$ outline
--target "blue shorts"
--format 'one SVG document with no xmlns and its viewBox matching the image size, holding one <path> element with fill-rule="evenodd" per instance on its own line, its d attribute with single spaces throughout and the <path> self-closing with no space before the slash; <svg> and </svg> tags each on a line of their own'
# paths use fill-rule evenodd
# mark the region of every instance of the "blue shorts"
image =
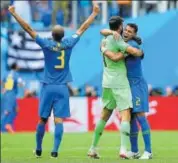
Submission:
<svg viewBox="0 0 178 163">
<path fill-rule="evenodd" d="M 133 106 L 132 112 L 135 113 L 144 112 L 148 112 L 149 110 L 149 104 L 148 87 L 146 81 L 142 78 L 131 78 L 133 79 L 129 79 L 129 81 L 131 89 L 132 96 Z"/>
<path fill-rule="evenodd" d="M 70 116 L 69 98 L 69 92 L 68 88 L 66 84 L 62 85 L 52 85 L 43 83 L 41 89 L 40 97 L 39 112 L 39 116 L 43 118 L 48 118 L 51 114 L 52 108 L 53 110 L 54 117 L 63 118 L 71 117 Z"/>
<path fill-rule="evenodd" d="M 2 126 L 6 127 L 4 126 L 8 124 L 14 125 L 13 124 L 13 123 L 17 115 L 17 113 L 15 112 L 11 112 L 7 115 L 3 114 L 1 120 Z"/>
<path fill-rule="evenodd" d="M 12 112 L 16 111 L 17 106 L 16 95 L 14 93 L 8 92 L 4 94 L 2 98 L 2 109 L 4 110 L 8 110 L 6 111 Z"/>
<path fill-rule="evenodd" d="M 13 125 L 13 123 L 16 117 L 17 113 L 16 114 L 17 103 L 16 98 L 16 94 L 10 91 L 8 93 L 7 91 L 4 95 L 3 93 L 2 102 L 2 110 L 1 121 L 2 127 L 1 125 L 1 130 L 5 131 L 5 125 L 9 124 Z M 4 115 L 6 114 L 3 112 L 8 111 L 9 113 L 8 115 Z"/>
</svg>

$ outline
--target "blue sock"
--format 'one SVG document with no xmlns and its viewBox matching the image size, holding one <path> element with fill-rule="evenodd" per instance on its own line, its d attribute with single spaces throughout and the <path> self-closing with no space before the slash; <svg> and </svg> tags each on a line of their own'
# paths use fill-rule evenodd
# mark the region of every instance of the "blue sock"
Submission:
<svg viewBox="0 0 178 163">
<path fill-rule="evenodd" d="M 38 124 L 36 131 L 36 146 L 37 144 L 36 150 L 42 150 L 42 141 L 44 136 L 45 130 L 45 124 Z"/>
<path fill-rule="evenodd" d="M 56 125 L 55 123 L 55 127 L 54 140 L 54 145 L 52 153 L 53 152 L 58 152 L 59 146 L 61 142 L 63 133 L 63 124 L 61 123 L 57 123 Z"/>
<path fill-rule="evenodd" d="M 131 120 L 131 126 L 130 135 L 131 149 L 132 152 L 138 152 L 138 131 L 139 131 L 137 123 L 136 117 L 133 117 Z"/>
<path fill-rule="evenodd" d="M 137 120 L 138 120 L 142 130 L 142 133 L 145 146 L 145 151 L 152 153 L 151 152 L 151 140 L 150 131 L 150 127 L 147 120 L 145 116 L 137 116 Z"/>
</svg>

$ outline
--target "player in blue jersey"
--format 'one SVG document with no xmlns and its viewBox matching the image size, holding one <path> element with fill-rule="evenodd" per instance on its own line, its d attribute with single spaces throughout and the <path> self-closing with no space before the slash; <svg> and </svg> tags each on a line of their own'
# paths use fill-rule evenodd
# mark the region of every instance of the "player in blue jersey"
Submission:
<svg viewBox="0 0 178 163">
<path fill-rule="evenodd" d="M 131 150 L 128 154 L 128 156 L 134 158 L 147 159 L 151 159 L 152 157 L 151 145 L 150 130 L 149 124 L 146 118 L 145 113 L 149 111 L 148 89 L 147 83 L 146 82 L 143 76 L 142 70 L 141 61 L 144 57 L 137 57 L 130 55 L 129 55 L 125 58 L 127 70 L 127 75 L 130 85 L 132 94 L 133 106 L 132 110 L 131 127 L 130 137 L 131 145 Z M 126 28 L 124 29 L 123 36 L 124 41 L 128 43 L 130 45 L 136 48 L 140 49 L 139 44 L 141 44 L 141 40 L 136 36 L 137 34 L 138 28 L 136 24 L 130 23 L 131 24 L 127 24 Z M 137 123 L 138 122 L 141 127 L 142 131 L 143 138 L 145 146 L 145 150 L 141 158 L 139 152 L 138 147 L 138 131 L 139 131 Z M 113 34 L 116 39 L 120 37 L 117 33 L 109 30 L 105 30 L 101 31 L 101 33 L 106 36 L 110 34 Z M 124 58 L 124 56 L 121 52 L 116 54 L 110 51 L 106 51 L 107 55 L 117 55 L 118 59 L 119 60 Z"/>
<path fill-rule="evenodd" d="M 14 133 L 13 127 L 13 123 L 16 117 L 18 110 L 18 108 L 16 98 L 18 90 L 18 86 L 22 86 L 24 85 L 23 82 L 18 73 L 18 67 L 16 63 L 13 63 L 11 67 L 11 71 L 6 74 L 3 79 L 2 86 L 3 84 L 3 89 L 2 104 L 2 108 L 3 110 L 1 118 L 2 128 L 2 130 L 5 130 L 10 133 Z"/>
<path fill-rule="evenodd" d="M 51 111 L 53 108 L 55 126 L 54 139 L 54 144 L 53 149 L 51 153 L 51 157 L 56 158 L 58 155 L 58 149 L 60 145 L 62 139 L 63 131 L 63 118 L 70 117 L 69 100 L 69 93 L 67 83 L 72 81 L 72 78 L 69 67 L 69 62 L 72 50 L 72 49 L 79 40 L 80 37 L 86 30 L 95 19 L 98 14 L 100 9 L 97 3 L 93 1 L 93 9 L 92 13 L 76 32 L 75 34 L 70 37 L 63 38 L 64 36 L 64 29 L 58 25 L 54 26 L 52 31 L 52 35 L 53 39 L 51 40 L 40 37 L 22 18 L 15 12 L 15 8 L 12 6 L 9 7 L 9 11 L 26 32 L 28 32 L 31 37 L 35 39 L 36 43 L 40 45 L 43 51 L 45 60 L 44 77 L 42 81 L 42 86 L 40 98 L 39 114 L 40 118 L 39 123 L 37 127 L 36 140 L 36 144 L 37 144 L 35 153 L 37 157 L 40 157 L 42 153 L 42 141 L 44 136 L 45 130 L 45 125 L 51 113 Z"/>
</svg>

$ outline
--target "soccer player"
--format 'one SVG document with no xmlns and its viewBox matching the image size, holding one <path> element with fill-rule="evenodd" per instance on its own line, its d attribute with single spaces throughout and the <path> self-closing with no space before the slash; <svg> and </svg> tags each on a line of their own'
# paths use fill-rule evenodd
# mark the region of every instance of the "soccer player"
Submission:
<svg viewBox="0 0 178 163">
<path fill-rule="evenodd" d="M 63 131 L 63 118 L 66 118 L 70 116 L 69 101 L 69 93 L 67 83 L 72 81 L 72 79 L 69 67 L 69 62 L 72 50 L 72 49 L 79 40 L 80 37 L 86 30 L 95 19 L 100 11 L 100 9 L 97 3 L 93 1 L 93 10 L 91 14 L 85 22 L 81 26 L 76 32 L 77 33 L 69 37 L 63 39 L 64 35 L 64 30 L 61 26 L 57 25 L 53 27 L 52 34 L 53 39 L 51 40 L 46 39 L 39 36 L 15 11 L 15 8 L 12 6 L 8 7 L 10 12 L 22 27 L 36 42 L 36 43 L 40 45 L 43 51 L 45 59 L 44 77 L 42 81 L 42 86 L 40 98 L 39 114 L 40 118 L 37 128 L 36 137 L 36 149 L 35 153 L 36 157 L 40 157 L 42 153 L 42 141 L 44 136 L 45 130 L 45 125 L 51 113 L 52 107 L 53 109 L 55 126 L 54 139 L 54 144 L 53 149 L 51 153 L 52 158 L 58 158 L 58 149 L 60 145 L 62 139 Z"/>
<path fill-rule="evenodd" d="M 132 108 L 132 101 L 130 88 L 129 83 L 127 77 L 127 73 L 124 59 L 120 60 L 116 55 L 105 53 L 105 51 L 109 50 L 115 53 L 119 51 L 126 55 L 129 53 L 133 55 L 140 56 L 142 55 L 142 51 L 132 47 L 125 43 L 121 36 L 117 42 L 112 35 L 110 35 L 102 40 L 102 42 L 105 46 L 105 50 L 102 49 L 103 55 L 104 67 L 102 87 L 103 87 L 102 99 L 103 105 L 103 110 L 101 114 L 101 119 L 95 128 L 94 137 L 93 141 L 88 153 L 88 156 L 94 158 L 100 158 L 96 150 L 97 145 L 101 136 L 107 121 L 115 108 L 119 108 L 119 111 L 122 119 L 121 124 L 121 139 L 120 158 L 128 158 L 127 154 L 129 142 L 130 128 L 130 108 Z M 109 22 L 110 29 L 120 34 L 122 33 L 123 29 L 123 19 L 118 16 L 112 16 Z"/>
<path fill-rule="evenodd" d="M 23 81 L 20 77 L 18 73 L 19 68 L 18 67 L 16 63 L 13 63 L 11 67 L 11 71 L 4 76 L 2 84 L 3 86 L 3 92 L 2 103 L 2 107 L 3 111 L 1 119 L 2 126 L 3 128 L 1 129 L 4 129 L 8 132 L 13 134 L 14 132 L 13 127 L 13 123 L 17 115 L 18 110 L 17 101 L 16 103 L 16 98 L 18 90 L 18 86 L 24 86 L 24 82 Z"/>
<path fill-rule="evenodd" d="M 132 110 L 131 123 L 130 139 L 131 145 L 131 151 L 128 153 L 129 157 L 135 158 L 146 159 L 151 159 L 152 157 L 151 144 L 150 131 L 150 127 L 145 115 L 145 113 L 149 111 L 148 92 L 148 87 L 146 82 L 143 76 L 141 61 L 144 57 L 135 57 L 131 55 L 129 55 L 129 56 L 125 58 L 126 62 L 127 72 L 127 76 L 130 84 L 132 96 L 133 106 Z M 137 35 L 138 27 L 136 24 L 130 23 L 128 23 L 123 33 L 123 38 L 125 42 L 138 49 L 140 49 L 139 44 L 141 44 L 141 40 L 135 41 L 136 35 Z M 141 127 L 142 131 L 143 138 L 145 146 L 145 150 L 142 156 L 140 158 L 140 154 L 138 148 L 138 131 L 139 131 L 137 123 L 138 122 Z M 113 33 L 115 38 L 121 37 L 118 34 L 110 30 L 102 30 L 104 31 L 100 32 L 106 36 Z M 120 54 L 109 54 L 112 55 L 120 55 L 120 59 L 124 58 L 124 54 L 118 53 Z M 111 51 L 109 52 L 105 52 L 108 53 L 112 53 Z"/>
</svg>

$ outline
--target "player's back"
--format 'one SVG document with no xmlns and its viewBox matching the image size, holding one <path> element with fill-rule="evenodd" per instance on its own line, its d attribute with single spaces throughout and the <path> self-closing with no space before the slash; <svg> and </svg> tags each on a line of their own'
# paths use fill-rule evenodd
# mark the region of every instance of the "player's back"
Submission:
<svg viewBox="0 0 178 163">
<path fill-rule="evenodd" d="M 143 76 L 142 71 L 142 67 L 141 62 L 142 58 L 141 57 L 137 57 L 130 55 L 126 58 L 126 60 L 127 74 L 128 78 L 141 78 Z M 135 41 L 132 40 L 128 41 L 128 44 L 135 48 L 140 49 L 139 45 L 135 42 Z"/>
<path fill-rule="evenodd" d="M 36 42 L 41 46 L 44 54 L 45 63 L 44 70 L 44 76 L 42 80 L 43 83 L 50 84 L 64 84 L 72 81 L 72 78 L 69 66 L 69 62 L 72 51 L 72 49 L 79 39 L 78 36 L 74 37 L 73 36 L 68 38 L 63 39 L 61 42 L 57 42 L 53 40 L 45 39 L 42 38 L 38 36 L 36 38 Z M 61 50 L 61 49 L 65 49 L 66 50 Z"/>
<path fill-rule="evenodd" d="M 45 58 L 44 76 L 43 82 L 49 84 L 62 84 L 68 82 L 70 82 L 72 79 L 71 74 L 69 70 L 69 63 L 71 51 L 71 49 L 67 49 L 65 50 L 59 51 L 57 47 L 61 45 L 59 44 L 62 44 L 62 41 L 61 43 L 57 43 L 51 40 L 49 42 L 49 47 L 50 45 L 51 49 L 43 49 L 44 54 Z"/>
</svg>

